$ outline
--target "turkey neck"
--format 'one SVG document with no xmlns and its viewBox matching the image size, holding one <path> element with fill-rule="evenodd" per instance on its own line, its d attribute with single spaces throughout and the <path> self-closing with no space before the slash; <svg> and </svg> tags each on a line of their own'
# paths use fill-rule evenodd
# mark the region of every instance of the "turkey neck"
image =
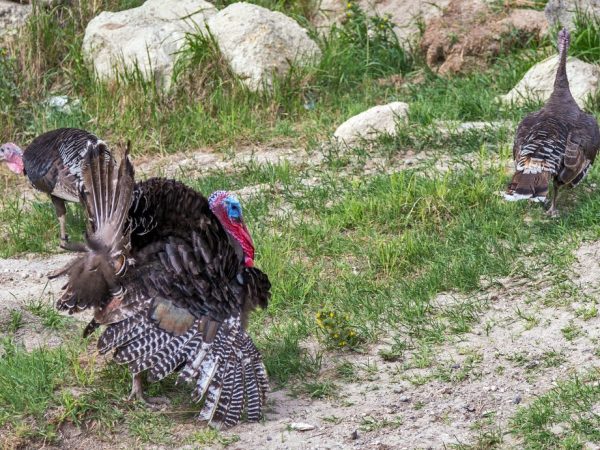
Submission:
<svg viewBox="0 0 600 450">
<path fill-rule="evenodd" d="M 570 121 L 577 120 L 581 112 L 571 93 L 568 79 L 566 71 L 566 66 L 568 43 L 563 41 L 559 43 L 559 63 L 556 74 L 553 91 L 544 108 L 548 112 L 552 114 L 558 114 L 565 120 Z"/>
</svg>

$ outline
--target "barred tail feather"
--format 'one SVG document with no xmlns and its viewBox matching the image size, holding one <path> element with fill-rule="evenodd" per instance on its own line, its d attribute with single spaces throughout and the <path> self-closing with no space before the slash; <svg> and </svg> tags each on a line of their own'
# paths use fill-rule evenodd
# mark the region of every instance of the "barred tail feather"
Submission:
<svg viewBox="0 0 600 450">
<path fill-rule="evenodd" d="M 523 171 L 517 171 L 514 175 L 510 184 L 504 194 L 504 198 L 509 201 L 516 201 L 526 199 L 543 203 L 548 195 L 550 172 L 542 171 L 535 173 L 530 172 L 526 173 Z"/>
<path fill-rule="evenodd" d="M 180 375 L 181 379 L 195 382 L 196 388 L 193 397 L 198 401 L 205 397 L 205 403 L 199 417 L 218 427 L 223 426 L 229 427 L 238 423 L 246 411 L 248 420 L 255 421 L 260 419 L 268 384 L 266 372 L 260 354 L 245 331 L 243 331 L 240 317 L 231 317 L 221 324 L 212 343 L 205 343 L 200 347 L 197 356 L 187 364 Z"/>
</svg>

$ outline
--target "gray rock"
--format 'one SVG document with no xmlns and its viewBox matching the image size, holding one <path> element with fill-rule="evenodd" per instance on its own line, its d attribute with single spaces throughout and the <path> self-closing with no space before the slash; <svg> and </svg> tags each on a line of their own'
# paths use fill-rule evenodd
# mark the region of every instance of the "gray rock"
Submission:
<svg viewBox="0 0 600 450">
<path fill-rule="evenodd" d="M 207 26 L 215 39 L 222 54 L 235 74 L 251 89 L 255 91 L 271 87 L 275 75 L 285 75 L 293 64 L 302 66 L 320 58 L 321 52 L 316 43 L 308 37 L 308 32 L 294 20 L 284 14 L 241 1 L 228 6 L 207 20 Z"/>
<path fill-rule="evenodd" d="M 83 52 L 87 61 L 92 64 L 98 76 L 104 79 L 112 79 L 123 69 L 131 70 L 137 66 L 146 79 L 155 79 L 161 87 L 169 88 L 177 53 L 185 44 L 185 33 L 201 32 L 205 30 L 205 20 L 217 11 L 213 5 L 203 0 L 147 0 L 142 6 L 119 12 L 103 12 L 90 21 L 86 29 L 83 44 Z"/>
<path fill-rule="evenodd" d="M 558 56 L 553 56 L 535 65 L 526 73 L 522 79 L 508 94 L 496 98 L 501 102 L 508 103 L 523 104 L 530 100 L 535 100 L 546 101 L 550 96 L 553 90 L 553 86 L 558 62 Z M 573 57 L 569 57 L 567 61 L 567 65 L 566 69 L 572 95 L 579 106 L 583 107 L 588 96 L 595 94 L 598 88 L 600 79 L 600 68 L 594 64 L 590 64 Z"/>
<path fill-rule="evenodd" d="M 17 3 L 5 0 L 0 0 L 0 38 L 2 38 L 16 34 L 21 27 L 25 24 L 32 10 L 31 5 Z"/>
<path fill-rule="evenodd" d="M 368 0 L 358 0 L 359 6 L 369 15 L 388 16 L 396 26 L 394 30 L 401 43 L 407 43 L 419 34 L 418 21 L 426 22 L 435 17 L 441 16 L 443 9 L 448 6 L 451 0 L 431 0 L 427 1 L 419 0 L 380 0 L 376 1 Z M 334 24 L 340 24 L 346 14 L 347 0 L 322 0 L 318 11 L 313 22 L 317 28 L 324 31 L 329 29 Z"/>
<path fill-rule="evenodd" d="M 395 135 L 398 122 L 406 120 L 409 106 L 403 102 L 395 102 L 384 105 L 376 106 L 365 111 L 349 119 L 338 127 L 334 134 L 334 138 L 339 142 L 351 146 L 363 140 L 373 140 L 382 135 L 382 134 Z"/>
<path fill-rule="evenodd" d="M 559 25 L 564 26 L 571 30 L 574 30 L 574 20 L 577 10 L 587 14 L 600 16 L 600 0 L 549 0 L 544 11 L 548 22 L 552 25 Z"/>
</svg>

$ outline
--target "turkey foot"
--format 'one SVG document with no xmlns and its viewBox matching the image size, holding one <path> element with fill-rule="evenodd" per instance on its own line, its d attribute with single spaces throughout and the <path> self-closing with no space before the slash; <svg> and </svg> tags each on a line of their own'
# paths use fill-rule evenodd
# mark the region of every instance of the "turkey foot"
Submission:
<svg viewBox="0 0 600 450">
<path fill-rule="evenodd" d="M 68 238 L 68 234 L 65 238 L 61 238 L 60 241 L 59 248 L 63 249 L 64 250 L 76 252 L 83 252 L 87 251 L 87 250 L 86 246 L 82 243 L 69 242 Z"/>
<path fill-rule="evenodd" d="M 141 374 L 139 373 L 133 375 L 132 385 L 132 389 L 130 394 L 127 400 L 135 400 L 139 401 L 143 403 L 148 407 L 152 409 L 160 408 L 162 406 L 166 406 L 171 404 L 170 400 L 165 397 L 153 397 L 145 398 L 143 394 Z"/>
</svg>

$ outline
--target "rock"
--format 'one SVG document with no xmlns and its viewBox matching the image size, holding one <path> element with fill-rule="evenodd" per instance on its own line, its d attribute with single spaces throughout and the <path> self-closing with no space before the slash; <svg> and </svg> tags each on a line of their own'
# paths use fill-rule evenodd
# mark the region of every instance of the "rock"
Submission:
<svg viewBox="0 0 600 450">
<path fill-rule="evenodd" d="M 443 9 L 449 4 L 451 0 L 432 0 L 428 1 L 416 0 L 380 0 L 376 1 L 368 0 L 359 0 L 359 6 L 369 15 L 389 16 L 392 23 L 396 24 L 395 31 L 401 44 L 408 44 L 413 38 L 419 34 L 419 21 L 425 22 L 442 14 Z M 337 0 L 322 0 L 320 7 L 312 23 L 320 30 L 327 30 L 334 24 L 340 24 L 346 16 L 347 1 Z"/>
<path fill-rule="evenodd" d="M 6 38 L 4 37 L 15 35 L 18 31 L 26 22 L 32 10 L 31 5 L 17 3 L 4 0 L 0 0 L 0 38 Z"/>
<path fill-rule="evenodd" d="M 338 142 L 348 145 L 352 145 L 361 140 L 373 140 L 383 134 L 395 135 L 397 123 L 406 119 L 408 115 L 408 104 L 401 102 L 395 102 L 384 105 L 376 106 L 365 111 L 347 120 L 336 129 L 334 136 Z"/>
<path fill-rule="evenodd" d="M 512 29 L 524 34 L 540 38 L 547 34 L 549 29 L 548 23 L 545 19 L 545 14 L 541 11 L 526 9 L 512 9 L 507 17 L 498 21 L 498 26 L 505 32 L 510 32 Z"/>
<path fill-rule="evenodd" d="M 411 401 L 411 398 L 409 396 L 403 395 L 401 396 L 400 396 L 398 400 L 401 402 L 402 402 L 406 403 Z"/>
<path fill-rule="evenodd" d="M 572 31 L 574 28 L 574 21 L 577 10 L 590 15 L 600 16 L 600 0 L 549 0 L 545 7 L 544 12 L 548 22 L 553 26 L 557 25 L 566 27 Z"/>
<path fill-rule="evenodd" d="M 515 124 L 510 121 L 505 120 L 503 121 L 492 121 L 488 122 L 480 121 L 470 122 L 448 121 L 436 121 L 435 124 L 439 132 L 446 136 L 453 134 L 459 134 L 472 131 L 495 130 L 503 128 L 512 128 Z"/>
<path fill-rule="evenodd" d="M 256 5 L 241 2 L 232 4 L 211 17 L 207 22 L 210 32 L 215 38 L 219 48 L 234 73 L 240 77 L 249 88 L 256 91 L 272 85 L 274 74 L 283 75 L 288 72 L 292 64 L 305 65 L 320 58 L 321 52 L 316 43 L 308 37 L 308 32 L 294 20 L 279 12 L 275 12 Z"/>
<path fill-rule="evenodd" d="M 290 429 L 297 431 L 309 431 L 315 429 L 315 426 L 307 423 L 297 422 L 290 424 Z"/>
<path fill-rule="evenodd" d="M 81 103 L 79 99 L 71 99 L 67 96 L 63 95 L 61 96 L 53 96 L 48 98 L 44 103 L 49 108 L 50 112 L 57 112 L 65 114 L 71 114 L 76 110 L 80 109 Z"/>
<path fill-rule="evenodd" d="M 558 56 L 556 55 L 545 60 L 533 66 L 508 94 L 497 97 L 500 102 L 507 103 L 522 104 L 532 100 L 546 101 L 552 93 L 555 76 L 558 63 Z M 567 75 L 569 79 L 571 93 L 580 107 L 584 106 L 586 98 L 596 92 L 600 81 L 600 69 L 597 65 L 590 64 L 573 57 L 569 57 L 567 61 Z"/>
<path fill-rule="evenodd" d="M 427 65 L 442 75 L 485 69 L 490 61 L 507 49 L 530 39 L 540 39 L 549 29 L 542 11 L 518 9 L 511 10 L 509 14 L 503 11 L 494 11 L 484 0 L 452 0 L 441 16 L 428 21 L 421 43 L 421 49 L 425 53 Z"/>
<path fill-rule="evenodd" d="M 185 32 L 192 33 L 205 30 L 204 21 L 218 10 L 205 0 L 147 0 L 142 6 L 119 12 L 103 12 L 90 21 L 86 29 L 83 44 L 83 51 L 85 59 L 92 64 L 98 76 L 103 79 L 114 79 L 119 70 L 132 70 L 137 66 L 146 79 L 155 79 L 162 88 L 169 88 L 177 52 L 185 45 Z"/>
</svg>

